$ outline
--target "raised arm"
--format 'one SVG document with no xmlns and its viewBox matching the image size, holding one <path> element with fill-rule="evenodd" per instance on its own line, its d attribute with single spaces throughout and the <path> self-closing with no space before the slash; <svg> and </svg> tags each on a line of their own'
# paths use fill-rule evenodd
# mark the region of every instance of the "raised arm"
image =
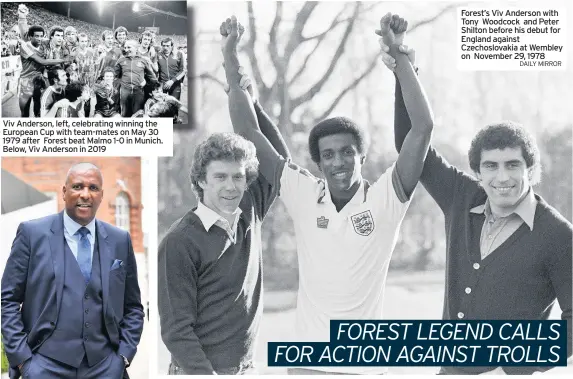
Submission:
<svg viewBox="0 0 573 379">
<path fill-rule="evenodd" d="M 28 8 L 23 4 L 20 4 L 18 8 L 18 26 L 20 33 L 21 39 L 24 41 L 28 41 L 29 39 L 28 33 L 29 27 L 27 20 L 27 16 L 29 12 Z"/>
<path fill-rule="evenodd" d="M 24 41 L 21 45 L 21 49 L 25 49 L 25 56 L 44 66 L 49 66 L 54 65 L 65 64 L 70 62 L 74 59 L 67 56 L 63 59 L 46 59 L 40 56 L 34 51 L 30 50 L 30 48 L 26 46 L 25 42 L 29 41 L 30 37 L 28 33 L 29 27 L 27 20 L 27 16 L 29 12 L 28 8 L 24 4 L 20 4 L 18 8 L 18 27 L 20 32 L 21 38 Z"/>
<path fill-rule="evenodd" d="M 56 65 L 70 61 L 69 57 L 62 59 L 45 59 L 37 54 L 35 50 L 25 42 L 23 42 L 20 47 L 21 51 L 20 53 L 23 58 L 31 59 L 40 64 L 44 66 Z"/>
<path fill-rule="evenodd" d="M 62 59 L 45 59 L 41 57 L 37 54 L 32 54 L 29 58 L 40 64 L 44 66 L 58 65 L 64 63 L 68 63 L 72 61 L 74 57 L 70 56 L 66 56 L 66 58 Z"/>
<path fill-rule="evenodd" d="M 259 161 L 259 169 L 268 182 L 274 183 L 277 174 L 276 171 L 280 164 L 281 157 L 260 130 L 255 110 L 249 95 L 240 85 L 241 75 L 239 72 L 239 63 L 237 50 L 237 46 L 244 29 L 239 30 L 240 25 L 238 24 L 237 20 L 233 15 L 232 19 L 228 19 L 223 27 L 227 27 L 228 33 L 226 33 L 223 42 L 223 52 L 226 76 L 229 87 L 229 110 L 231 119 L 235 132 L 254 143 L 256 148 Z"/>
<path fill-rule="evenodd" d="M 251 98 L 256 114 L 259 127 L 264 136 L 268 139 L 271 144 L 280 155 L 287 159 L 291 158 L 290 152 L 286 143 L 277 125 L 272 120 L 264 110 L 259 101 L 255 98 L 252 82 L 248 75 L 244 73 L 243 67 L 239 65 L 239 74 L 241 74 L 240 85 L 241 88 L 247 90 Z M 226 91 L 228 94 L 229 89 L 227 85 Z"/>
<path fill-rule="evenodd" d="M 448 163 L 431 145 L 426 157 L 421 175 L 420 180 L 426 189 L 444 212 L 447 212 L 452 203 L 451 200 L 458 180 L 468 181 L 473 181 L 472 178 Z M 398 152 L 402 152 L 402 147 L 409 133 L 412 128 L 412 124 L 407 110 L 398 76 L 396 74 L 395 93 L 394 122 L 395 145 Z M 389 69 L 394 70 L 396 67 L 396 61 L 392 56 L 388 54 L 389 49 L 386 45 L 382 44 L 382 61 Z M 414 65 L 415 54 L 414 50 L 405 46 L 400 46 L 399 49 L 402 54 L 408 57 L 409 61 Z"/>
<path fill-rule="evenodd" d="M 405 139 L 396 164 L 396 169 L 406 195 L 410 196 L 417 184 L 421 175 L 429 145 L 433 128 L 433 116 L 427 99 L 413 67 L 407 56 L 399 52 L 398 47 L 402 43 L 407 26 L 407 22 L 398 16 L 388 13 L 381 19 L 380 24 L 381 29 L 377 32 L 382 38 L 382 42 L 390 48 L 390 55 L 395 58 L 396 65 L 395 72 L 402 88 L 405 104 L 412 126 Z"/>
<path fill-rule="evenodd" d="M 254 101 L 254 106 L 256 113 L 259 126 L 261 131 L 278 153 L 282 156 L 287 159 L 291 159 L 291 155 L 287 145 L 277 125 L 275 124 L 264 110 L 258 101 Z"/>
</svg>

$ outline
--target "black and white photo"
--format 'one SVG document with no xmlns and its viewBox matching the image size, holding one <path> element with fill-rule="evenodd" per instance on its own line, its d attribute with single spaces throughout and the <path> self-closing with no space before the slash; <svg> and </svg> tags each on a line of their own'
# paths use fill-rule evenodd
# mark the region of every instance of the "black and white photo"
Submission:
<svg viewBox="0 0 573 379">
<path fill-rule="evenodd" d="M 2 116 L 28 118 L 49 117 L 122 118 L 139 117 L 169 117 L 177 124 L 188 124 L 187 45 L 187 6 L 185 1 L 165 2 L 97 1 L 73 2 L 1 3 L 2 14 L 3 71 L 2 80 Z M 78 94 L 78 85 L 82 90 Z"/>
</svg>

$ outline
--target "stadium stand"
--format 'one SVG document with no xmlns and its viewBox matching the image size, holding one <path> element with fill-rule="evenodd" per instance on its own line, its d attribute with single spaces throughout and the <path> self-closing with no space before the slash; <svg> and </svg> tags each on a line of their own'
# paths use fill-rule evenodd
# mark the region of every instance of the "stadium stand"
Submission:
<svg viewBox="0 0 573 379">
<path fill-rule="evenodd" d="M 86 33 L 89 37 L 89 47 L 95 47 L 101 43 L 101 33 L 105 30 L 111 30 L 111 28 L 88 23 L 51 12 L 32 3 L 26 3 L 30 11 L 28 18 L 29 25 L 37 24 L 43 26 L 48 31 L 54 26 L 71 26 L 75 27 L 78 33 Z M 7 43 L 8 36 L 8 32 L 18 21 L 18 7 L 19 3 L 14 2 L 10 3 L 2 3 L 2 10 L 1 20 L 2 30 L 2 41 Z M 174 40 L 175 46 L 187 46 L 187 37 L 180 35 L 158 35 L 155 43 L 159 43 L 163 38 L 170 37 Z M 138 39 L 141 34 L 134 32 L 128 32 L 128 39 Z"/>
</svg>

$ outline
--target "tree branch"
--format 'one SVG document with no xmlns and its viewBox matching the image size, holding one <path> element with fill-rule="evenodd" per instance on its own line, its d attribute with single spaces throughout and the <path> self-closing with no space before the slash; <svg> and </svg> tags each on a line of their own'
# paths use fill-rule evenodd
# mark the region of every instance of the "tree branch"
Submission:
<svg viewBox="0 0 573 379">
<path fill-rule="evenodd" d="M 271 60 L 278 72 L 279 68 L 282 64 L 278 51 L 277 35 L 279 26 L 282 20 L 282 4 L 283 4 L 280 0 L 276 5 L 275 17 L 269 33 L 270 41 L 269 39 L 268 49 Z"/>
<path fill-rule="evenodd" d="M 315 121 L 323 120 L 331 113 L 346 94 L 356 88 L 373 70 L 377 66 L 380 54 L 376 54 L 370 62 L 368 66 L 364 72 L 343 89 L 333 101 L 331 104 Z"/>
<path fill-rule="evenodd" d="M 353 16 L 349 22 L 342 37 L 329 66 L 326 71 L 322 76 L 308 91 L 292 100 L 291 105 L 291 109 L 295 109 L 302 104 L 310 100 L 315 94 L 321 90 L 332 74 L 338 63 L 345 49 L 349 37 L 353 29 L 355 21 L 361 7 L 361 3 L 357 2 L 354 9 Z"/>
<path fill-rule="evenodd" d="M 288 84 L 289 86 L 293 84 L 304 72 L 310 60 L 315 54 L 327 35 L 338 25 L 343 22 L 349 21 L 349 19 L 339 20 L 340 16 L 343 14 L 347 7 L 344 7 L 337 15 L 331 24 L 326 31 L 317 35 L 307 38 L 302 38 L 301 43 L 315 39 L 317 39 L 317 43 L 309 54 L 305 58 L 302 64 L 297 71 L 290 80 Z"/>
<path fill-rule="evenodd" d="M 407 33 L 410 33 L 420 27 L 433 22 L 439 18 L 452 9 L 454 9 L 460 6 L 460 4 L 458 3 L 451 3 L 443 8 L 438 12 L 432 16 L 428 18 L 424 19 L 418 21 L 413 24 L 409 24 L 408 28 Z"/>
<path fill-rule="evenodd" d="M 303 40 L 302 33 L 306 24 L 312 13 L 318 4 L 317 2 L 306 2 L 302 8 L 297 14 L 291 34 L 285 48 L 283 56 L 285 61 L 289 62 L 291 58 L 293 53 Z"/>
<path fill-rule="evenodd" d="M 247 8 L 249 20 L 249 38 L 245 46 L 244 50 L 249 60 L 254 78 L 257 86 L 258 92 L 261 97 L 268 96 L 269 88 L 265 84 L 263 80 L 261 72 L 259 63 L 255 53 L 255 44 L 257 37 L 257 30 L 253 8 L 251 0 L 247 4 Z"/>
<path fill-rule="evenodd" d="M 331 30 L 335 28 L 339 24 L 346 22 L 350 20 L 350 18 L 341 19 L 341 17 L 347 9 L 346 5 L 337 15 L 334 19 L 329 27 L 324 32 L 308 37 L 303 37 L 301 43 L 307 42 L 312 40 L 321 38 Z M 368 13 L 375 8 L 381 5 L 381 3 L 375 3 L 371 5 L 363 8 L 362 8 L 358 14 L 356 18 L 359 19 L 361 15 Z"/>
<path fill-rule="evenodd" d="M 317 39 L 321 40 L 338 25 L 348 21 L 351 20 L 348 18 L 344 19 L 340 19 L 336 18 L 326 30 L 322 32 L 309 37 L 304 37 L 301 39 L 301 43 L 307 42 L 310 41 Z"/>
<path fill-rule="evenodd" d="M 302 43 L 316 39 L 322 40 L 328 33 L 341 23 L 346 22 L 350 20 L 350 18 L 347 18 L 341 19 L 342 16 L 347 9 L 348 8 L 348 4 L 342 8 L 338 13 L 331 23 L 329 27 L 323 32 L 309 37 L 303 37 L 301 41 L 301 43 Z"/>
<path fill-rule="evenodd" d="M 207 73 L 204 73 L 194 77 L 202 80 L 208 80 L 213 82 L 217 84 L 223 88 L 225 87 L 225 83 L 216 77 L 211 74 Z"/>
</svg>

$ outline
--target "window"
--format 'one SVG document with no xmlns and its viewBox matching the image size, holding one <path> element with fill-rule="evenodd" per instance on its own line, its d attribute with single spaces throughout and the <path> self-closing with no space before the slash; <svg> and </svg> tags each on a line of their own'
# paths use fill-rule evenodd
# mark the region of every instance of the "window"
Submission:
<svg viewBox="0 0 573 379">
<path fill-rule="evenodd" d="M 130 230 L 130 206 L 129 199 L 128 195 L 124 192 L 120 192 L 116 197 L 115 202 L 115 220 L 116 226 L 120 228 L 129 232 Z"/>
</svg>

